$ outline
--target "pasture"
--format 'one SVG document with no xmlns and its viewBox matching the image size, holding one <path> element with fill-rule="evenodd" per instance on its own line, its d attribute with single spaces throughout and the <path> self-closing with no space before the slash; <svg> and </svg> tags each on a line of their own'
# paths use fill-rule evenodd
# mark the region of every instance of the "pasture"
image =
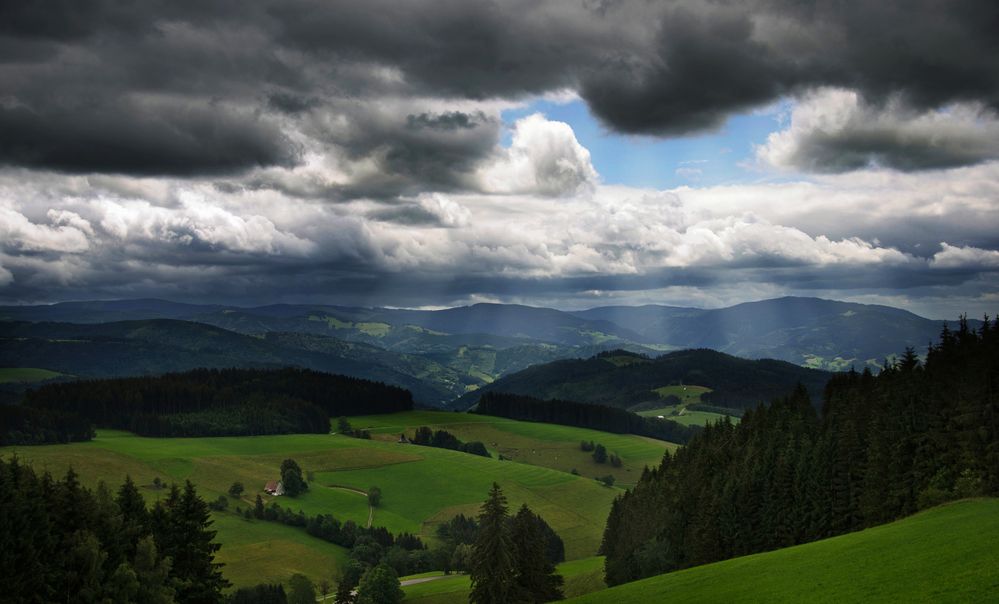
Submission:
<svg viewBox="0 0 999 604">
<path fill-rule="evenodd" d="M 999 596 L 999 550 L 994 546 L 999 540 L 999 499 L 981 499 L 957 502 L 934 508 L 893 523 L 804 545 L 743 557 L 666 574 L 592 593 L 571 601 L 580 604 L 610 602 L 620 604 L 671 601 L 690 603 L 737 602 L 928 602 L 994 602 Z"/>
<path fill-rule="evenodd" d="M 528 422 L 475 414 L 431 411 L 414 411 L 400 413 L 350 418 L 353 427 L 368 429 L 375 439 L 397 441 L 401 432 L 410 436 L 421 426 L 447 430 L 463 441 L 482 441 L 495 458 L 500 454 L 512 461 L 568 472 L 574 469 L 583 477 L 593 478 L 612 474 L 618 485 L 627 487 L 635 484 L 645 466 L 653 467 L 659 464 L 666 450 L 675 450 L 675 444 L 635 435 L 607 433 L 583 428 L 535 422 Z M 580 441 L 592 441 L 604 445 L 609 452 L 616 452 L 624 461 L 619 469 L 607 464 L 597 464 L 589 453 L 580 450 Z"/>
<path fill-rule="evenodd" d="M 346 555 L 346 550 L 307 535 L 303 530 L 264 521 L 247 521 L 233 511 L 251 506 L 258 493 L 268 502 L 276 500 L 262 492 L 267 480 L 277 480 L 282 459 L 294 458 L 310 478 L 310 490 L 297 498 L 275 498 L 284 507 L 310 515 L 326 513 L 364 525 L 368 516 L 367 498 L 335 486 L 364 490 L 377 485 L 382 491 L 382 503 L 374 511 L 373 524 L 397 532 L 414 532 L 433 542 L 436 526 L 457 513 L 476 514 L 493 481 L 500 483 L 514 510 L 524 502 L 545 518 L 565 541 L 567 560 L 587 558 L 596 554 L 611 502 L 621 490 L 602 486 L 591 478 L 576 476 L 541 465 L 485 458 L 459 452 L 396 443 L 390 436 L 404 419 L 423 425 L 435 417 L 413 415 L 407 418 L 387 416 L 381 419 L 383 439 L 362 440 L 339 435 L 297 435 L 205 438 L 147 438 L 120 431 L 99 430 L 93 442 L 0 449 L 0 457 L 15 454 L 24 462 L 60 477 L 71 466 L 84 484 L 93 487 L 101 480 L 115 488 L 130 474 L 150 502 L 164 496 L 167 490 L 153 486 L 156 479 L 166 484 L 191 480 L 208 502 L 225 494 L 233 481 L 241 481 L 247 489 L 239 499 L 229 498 L 228 511 L 213 513 L 226 575 L 237 587 L 265 581 L 286 581 L 293 572 L 302 572 L 316 581 L 330 577 Z M 562 434 L 566 449 L 577 448 L 581 432 L 609 445 L 619 442 L 623 455 L 643 456 L 656 463 L 666 443 L 648 444 L 645 439 L 549 426 L 553 433 Z M 505 420 L 500 435 L 516 435 L 537 442 L 545 435 L 545 425 Z M 473 425 L 480 417 L 440 412 L 443 418 L 462 418 Z M 483 417 L 480 428 L 486 430 L 494 419 Z M 353 418 L 356 427 L 375 421 Z"/>
</svg>

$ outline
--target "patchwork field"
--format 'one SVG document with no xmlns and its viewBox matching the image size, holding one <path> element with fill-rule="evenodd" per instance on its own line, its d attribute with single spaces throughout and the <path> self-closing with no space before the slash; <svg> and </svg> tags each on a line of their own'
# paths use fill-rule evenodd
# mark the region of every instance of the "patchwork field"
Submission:
<svg viewBox="0 0 999 604">
<path fill-rule="evenodd" d="M 735 559 L 659 576 L 597 592 L 572 600 L 581 604 L 611 602 L 619 604 L 671 601 L 688 603 L 739 602 L 994 602 L 999 600 L 999 550 L 994 546 L 999 540 L 999 499 L 964 501 L 942 506 L 890 524 L 809 544 Z"/>
<path fill-rule="evenodd" d="M 354 427 L 368 429 L 376 439 L 396 441 L 401 432 L 411 436 L 420 425 L 447 430 L 463 441 L 482 441 L 496 458 L 500 453 L 509 460 L 569 472 L 574 469 L 582 476 L 592 478 L 613 474 L 618 485 L 626 487 L 635 485 L 644 467 L 658 465 L 665 451 L 676 449 L 674 444 L 634 435 L 614 434 L 581 428 L 534 422 L 527 422 L 489 416 L 462 413 L 427 411 L 415 411 L 401 413 L 350 418 Z M 607 464 L 597 464 L 589 453 L 580 450 L 580 441 L 592 441 L 604 445 L 609 452 L 616 452 L 624 461 L 619 469 Z"/>
<path fill-rule="evenodd" d="M 639 438 L 584 430 L 447 413 L 423 415 L 417 413 L 352 419 L 357 427 L 371 425 L 381 431 L 370 441 L 335 435 L 305 435 L 168 439 L 146 438 L 119 431 L 100 430 L 93 442 L 0 449 L 0 457 L 16 453 L 23 461 L 59 476 L 71 466 L 90 487 L 102 480 L 116 486 L 129 474 L 151 501 L 163 496 L 166 490 L 153 488 L 155 478 L 166 483 L 192 480 L 207 501 L 225 494 L 233 481 L 241 481 L 247 489 L 239 500 L 229 498 L 229 511 L 214 513 L 226 576 L 238 586 L 268 581 L 286 581 L 293 572 L 302 572 L 316 580 L 330 576 L 346 556 L 346 550 L 311 537 L 299 529 L 238 517 L 232 510 L 249 506 L 268 480 L 277 479 L 281 460 L 293 457 L 311 478 L 309 492 L 297 498 L 278 497 L 279 504 L 309 514 L 326 513 L 364 525 L 368 519 L 367 499 L 337 486 L 364 490 L 377 485 L 382 491 L 382 503 L 374 512 L 373 524 L 395 531 L 417 532 L 431 541 L 437 524 L 458 513 L 476 514 L 493 480 L 500 484 L 514 509 L 525 503 L 547 520 L 565 541 L 567 559 L 576 560 L 595 555 L 611 503 L 620 490 L 541 465 L 491 459 L 451 451 L 396 443 L 391 435 L 410 425 L 438 425 L 447 418 L 463 419 L 468 431 L 459 430 L 462 422 L 448 424 L 459 437 L 470 440 L 494 434 L 506 448 L 517 448 L 504 439 L 518 437 L 520 446 L 548 437 L 566 443 L 553 448 L 578 451 L 578 440 L 589 437 L 628 457 L 656 463 L 668 444 Z"/>
</svg>

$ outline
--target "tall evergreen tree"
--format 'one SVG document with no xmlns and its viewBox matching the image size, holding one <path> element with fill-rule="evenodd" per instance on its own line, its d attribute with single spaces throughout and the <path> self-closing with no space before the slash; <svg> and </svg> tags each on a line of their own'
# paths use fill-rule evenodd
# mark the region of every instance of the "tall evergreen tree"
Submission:
<svg viewBox="0 0 999 604">
<path fill-rule="evenodd" d="M 213 541 L 217 532 L 210 529 L 212 522 L 207 504 L 198 496 L 192 483 L 187 480 L 182 493 L 174 486 L 164 505 L 166 526 L 161 528 L 162 533 L 156 535 L 157 541 L 163 544 L 163 554 L 172 558 L 171 575 L 174 581 L 179 601 L 211 604 L 223 601 L 222 591 L 230 585 L 220 572 L 223 564 L 215 562 L 214 557 L 220 546 Z"/>
<path fill-rule="evenodd" d="M 543 529 L 544 521 L 532 512 L 525 503 L 511 520 L 510 528 L 514 557 L 516 592 L 511 600 L 534 604 L 563 599 L 562 587 L 564 580 L 562 576 L 555 573 L 555 568 L 546 553 L 546 536 Z"/>
<path fill-rule="evenodd" d="M 513 546 L 509 529 L 507 500 L 497 483 L 493 483 L 488 498 L 483 504 L 479 518 L 479 530 L 474 546 L 474 554 L 470 571 L 471 584 L 470 603 L 475 604 L 506 604 L 512 601 L 511 596 L 515 594 L 515 566 L 513 556 Z"/>
</svg>

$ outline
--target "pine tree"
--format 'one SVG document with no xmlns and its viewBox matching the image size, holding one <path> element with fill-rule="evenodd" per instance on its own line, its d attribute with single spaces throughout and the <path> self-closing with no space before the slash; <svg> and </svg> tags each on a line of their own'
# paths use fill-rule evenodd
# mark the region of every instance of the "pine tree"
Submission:
<svg viewBox="0 0 999 604">
<path fill-rule="evenodd" d="M 157 542 L 162 543 L 163 553 L 172 559 L 171 575 L 176 584 L 178 601 L 210 604 L 223 601 L 222 591 L 230 584 L 223 576 L 221 570 L 222 564 L 214 561 L 214 556 L 220 545 L 213 542 L 216 532 L 209 529 L 212 523 L 207 504 L 198 496 L 192 483 L 187 480 L 182 494 L 174 485 L 165 505 L 167 524 L 166 530 L 161 534 L 156 534 Z"/>
<path fill-rule="evenodd" d="M 563 599 L 562 586 L 564 581 L 561 575 L 555 574 L 555 567 L 549 560 L 545 551 L 546 536 L 542 526 L 544 521 L 534 513 L 524 504 L 510 522 L 510 530 L 514 556 L 516 591 L 514 597 L 517 601 L 532 603 L 540 603 Z"/>
<path fill-rule="evenodd" d="M 515 571 L 512 542 L 508 525 L 507 500 L 497 483 L 493 483 L 488 499 L 483 504 L 479 518 L 479 531 L 474 547 L 474 553 L 470 574 L 472 587 L 469 600 L 473 604 L 506 604 L 511 601 L 515 586 Z"/>
<path fill-rule="evenodd" d="M 341 579 L 338 583 L 334 598 L 334 604 L 354 604 L 355 598 L 353 591 L 353 586 L 348 581 Z"/>
<path fill-rule="evenodd" d="M 143 536 L 149 534 L 150 517 L 143 498 L 137 487 L 130 476 L 126 476 L 125 482 L 119 488 L 115 500 L 121 516 L 123 536 L 128 544 L 127 556 L 135 556 L 135 548 L 130 544 L 134 544 Z"/>
</svg>

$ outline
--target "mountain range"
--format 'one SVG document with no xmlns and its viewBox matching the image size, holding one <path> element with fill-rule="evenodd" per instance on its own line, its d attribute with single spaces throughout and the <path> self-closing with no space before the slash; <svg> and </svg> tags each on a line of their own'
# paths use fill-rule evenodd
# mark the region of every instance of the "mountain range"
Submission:
<svg viewBox="0 0 999 604">
<path fill-rule="evenodd" d="M 483 304 L 439 310 L 418 310 L 289 304 L 248 307 L 190 304 L 153 299 L 71 302 L 48 305 L 0 307 L 0 367 L 40 367 L 74 375 L 100 377 L 175 371 L 199 367 L 296 365 L 392 383 L 410 389 L 420 404 L 442 407 L 480 388 L 514 383 L 500 379 L 531 367 L 566 359 L 584 359 L 615 348 L 651 358 L 680 349 L 709 349 L 748 359 L 774 359 L 809 368 L 837 371 L 852 367 L 876 366 L 910 346 L 918 350 L 937 336 L 944 324 L 897 308 L 809 298 L 785 297 L 713 310 L 654 305 L 634 307 L 611 306 L 575 311 L 502 304 Z"/>
</svg>

